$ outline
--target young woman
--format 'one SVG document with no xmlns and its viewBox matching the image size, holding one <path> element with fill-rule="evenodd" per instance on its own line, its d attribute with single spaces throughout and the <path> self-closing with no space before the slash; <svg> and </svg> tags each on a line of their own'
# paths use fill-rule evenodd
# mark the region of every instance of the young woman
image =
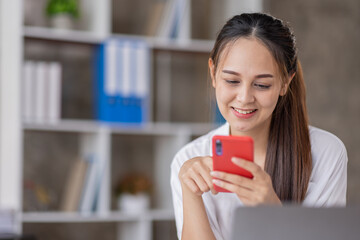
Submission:
<svg viewBox="0 0 360 240">
<path fill-rule="evenodd" d="M 305 85 L 295 43 L 295 38 L 287 25 L 280 20 L 265 14 L 255 13 L 237 15 L 228 21 L 222 29 L 217 38 L 209 60 L 210 74 L 220 112 L 226 120 L 226 124 L 186 145 L 176 155 L 171 166 L 171 182 L 178 235 L 182 239 L 227 239 L 229 235 L 233 210 L 239 206 L 251 206 L 265 204 L 280 205 L 285 202 L 289 202 L 312 206 L 346 205 L 347 169 L 347 154 L 343 144 L 335 135 L 308 125 L 305 97 Z M 233 163 L 251 172 L 255 176 L 251 179 L 236 175 L 213 171 L 212 164 L 211 140 L 214 135 L 250 135 L 254 141 L 254 162 L 233 158 Z M 213 183 L 232 192 L 233 193 L 217 193 L 213 187 Z"/>
</svg>

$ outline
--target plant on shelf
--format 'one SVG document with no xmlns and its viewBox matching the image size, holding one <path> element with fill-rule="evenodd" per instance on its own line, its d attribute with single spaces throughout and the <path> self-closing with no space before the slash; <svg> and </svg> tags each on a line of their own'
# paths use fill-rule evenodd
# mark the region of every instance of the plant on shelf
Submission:
<svg viewBox="0 0 360 240">
<path fill-rule="evenodd" d="M 48 0 L 48 2 L 46 8 L 46 13 L 51 19 L 52 26 L 56 28 L 67 29 L 71 29 L 73 25 L 73 21 L 79 17 L 79 7 L 78 0 Z"/>
<path fill-rule="evenodd" d="M 123 211 L 128 212 L 140 212 L 145 210 L 149 208 L 150 204 L 150 194 L 152 186 L 150 181 L 144 174 L 136 173 L 130 173 L 120 180 L 117 185 L 115 190 L 115 194 L 117 198 L 118 208 Z"/>
</svg>

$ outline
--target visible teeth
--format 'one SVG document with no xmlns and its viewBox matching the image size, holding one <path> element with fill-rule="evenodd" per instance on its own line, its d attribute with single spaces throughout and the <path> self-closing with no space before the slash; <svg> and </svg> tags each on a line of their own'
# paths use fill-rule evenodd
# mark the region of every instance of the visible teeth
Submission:
<svg viewBox="0 0 360 240">
<path fill-rule="evenodd" d="M 244 114 L 248 114 L 253 112 L 256 110 L 247 111 L 243 111 L 235 108 L 233 109 L 239 113 Z"/>
</svg>

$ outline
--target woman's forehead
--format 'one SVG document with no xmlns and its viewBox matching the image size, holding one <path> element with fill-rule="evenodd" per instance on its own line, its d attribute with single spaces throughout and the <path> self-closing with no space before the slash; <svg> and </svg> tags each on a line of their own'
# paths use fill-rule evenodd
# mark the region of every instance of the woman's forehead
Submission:
<svg viewBox="0 0 360 240">
<path fill-rule="evenodd" d="M 221 53 L 219 60 L 218 70 L 227 68 L 226 69 L 248 73 L 252 72 L 265 71 L 274 73 L 278 70 L 278 66 L 273 56 L 266 46 L 259 40 L 255 38 L 241 38 L 230 42 L 226 45 Z"/>
</svg>

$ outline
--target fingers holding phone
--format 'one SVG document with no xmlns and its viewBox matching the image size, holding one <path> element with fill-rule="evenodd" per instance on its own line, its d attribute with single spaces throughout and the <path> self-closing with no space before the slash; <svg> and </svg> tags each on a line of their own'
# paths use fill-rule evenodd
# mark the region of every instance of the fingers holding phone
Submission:
<svg viewBox="0 0 360 240">
<path fill-rule="evenodd" d="M 281 203 L 273 188 L 270 176 L 258 165 L 254 161 L 254 144 L 252 138 L 245 136 L 213 136 L 213 167 L 214 171 L 210 172 L 213 179 L 214 188 L 219 192 L 231 192 L 236 193 L 240 200 L 246 205 L 271 204 L 281 204 Z"/>
<path fill-rule="evenodd" d="M 214 194 L 218 193 L 215 191 L 210 173 L 213 169 L 212 157 L 207 157 L 197 157 L 189 160 L 184 163 L 180 170 L 179 174 L 179 178 L 183 187 L 187 187 L 190 191 L 198 195 L 202 195 L 205 192 L 211 191 Z"/>
<path fill-rule="evenodd" d="M 245 205 L 258 205 L 262 204 L 273 205 L 281 205 L 281 201 L 276 194 L 272 185 L 271 177 L 257 164 L 240 158 L 233 157 L 231 160 L 235 165 L 244 169 L 252 174 L 254 178 L 248 178 L 240 175 L 223 172 L 215 171 L 211 172 L 212 176 L 217 177 L 213 181 L 215 185 L 234 193 L 240 198 Z"/>
<path fill-rule="evenodd" d="M 253 162 L 254 148 L 253 138 L 246 136 L 214 136 L 212 144 L 213 158 L 213 167 L 214 171 L 224 172 L 233 174 L 238 175 L 249 178 L 253 178 L 252 173 L 243 168 L 235 165 L 230 159 L 235 156 L 240 157 L 248 161 Z M 229 190 L 224 188 L 223 188 L 216 184 L 214 184 L 215 190 L 219 192 L 233 192 Z M 217 176 L 212 176 L 215 178 Z"/>
</svg>

